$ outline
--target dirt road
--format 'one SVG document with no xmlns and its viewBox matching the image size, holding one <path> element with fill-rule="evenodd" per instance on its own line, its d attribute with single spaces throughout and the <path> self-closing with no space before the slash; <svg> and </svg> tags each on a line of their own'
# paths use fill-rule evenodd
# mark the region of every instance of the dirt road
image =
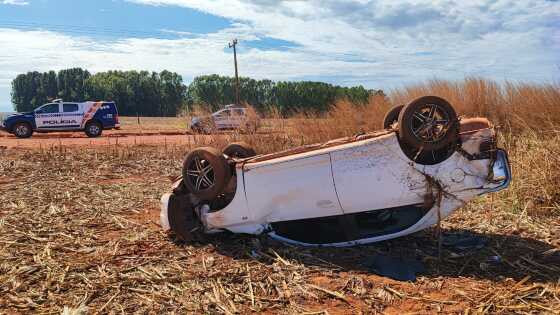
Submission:
<svg viewBox="0 0 560 315">
<path fill-rule="evenodd" d="M 97 138 L 89 138 L 80 132 L 72 133 L 62 133 L 34 134 L 30 139 L 21 139 L 6 133 L 0 133 L 0 146 L 11 148 L 17 147 L 22 148 L 46 148 L 54 146 L 101 146 L 112 145 L 167 144 L 185 144 L 192 143 L 195 136 L 173 132 L 141 133 L 136 133 L 113 131 L 105 131 L 101 137 Z"/>
</svg>

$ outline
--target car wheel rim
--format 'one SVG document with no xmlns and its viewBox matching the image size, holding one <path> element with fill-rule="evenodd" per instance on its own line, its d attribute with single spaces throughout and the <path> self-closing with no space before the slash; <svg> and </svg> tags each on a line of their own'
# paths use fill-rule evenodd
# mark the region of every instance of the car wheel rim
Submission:
<svg viewBox="0 0 560 315">
<path fill-rule="evenodd" d="M 425 143 L 431 143 L 436 142 L 444 138 L 452 123 L 447 112 L 440 106 L 436 104 L 425 104 L 413 113 L 410 123 L 410 128 L 415 137 Z"/>
<path fill-rule="evenodd" d="M 190 163 L 187 168 L 187 174 L 189 182 L 199 191 L 208 189 L 214 186 L 215 182 L 214 171 L 209 161 L 203 158 L 198 157 L 194 157 Z"/>
<path fill-rule="evenodd" d="M 21 125 L 16 128 L 16 134 L 19 136 L 25 136 L 28 132 L 28 128 L 26 126 L 22 125 Z"/>
<path fill-rule="evenodd" d="M 98 134 L 99 132 L 99 127 L 95 125 L 91 125 L 89 128 L 90 133 L 93 134 Z"/>
</svg>

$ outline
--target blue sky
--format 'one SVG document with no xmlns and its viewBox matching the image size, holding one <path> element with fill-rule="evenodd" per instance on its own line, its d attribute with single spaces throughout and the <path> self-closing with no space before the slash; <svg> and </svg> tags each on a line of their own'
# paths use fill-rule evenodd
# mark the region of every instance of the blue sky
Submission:
<svg viewBox="0 0 560 315">
<path fill-rule="evenodd" d="M 57 70 L 72 67 L 82 67 L 94 72 L 112 69 L 161 70 L 166 69 L 180 73 L 187 83 L 195 76 L 212 73 L 232 75 L 232 55 L 226 43 L 233 38 L 239 38 L 239 66 L 241 75 L 278 80 L 313 79 L 344 85 L 363 85 L 369 88 L 392 89 L 431 78 L 461 79 L 467 76 L 480 76 L 501 81 L 551 82 L 560 78 L 560 2 L 547 0 L 517 1 L 512 0 L 436 1 L 366 0 L 324 1 L 230 0 L 0 0 L 0 75 L 0 111 L 11 110 L 10 82 L 19 72 Z"/>
</svg>

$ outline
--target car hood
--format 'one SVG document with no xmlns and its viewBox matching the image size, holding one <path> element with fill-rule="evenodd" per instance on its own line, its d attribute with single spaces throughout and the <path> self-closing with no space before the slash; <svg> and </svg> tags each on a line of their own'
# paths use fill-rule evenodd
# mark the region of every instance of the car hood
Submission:
<svg viewBox="0 0 560 315">
<path fill-rule="evenodd" d="M 4 118 L 7 119 L 18 116 L 27 116 L 35 114 L 32 112 L 17 112 L 15 113 L 11 113 L 5 116 Z"/>
<path fill-rule="evenodd" d="M 194 117 L 191 119 L 191 123 L 197 123 L 210 120 L 212 116 L 203 116 L 201 117 Z"/>
</svg>

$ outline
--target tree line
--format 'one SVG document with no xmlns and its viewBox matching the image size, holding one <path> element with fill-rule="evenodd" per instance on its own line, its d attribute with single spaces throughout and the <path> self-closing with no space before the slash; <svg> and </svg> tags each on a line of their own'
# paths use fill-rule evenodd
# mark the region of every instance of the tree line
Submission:
<svg viewBox="0 0 560 315">
<path fill-rule="evenodd" d="M 105 100 L 117 102 L 120 115 L 166 116 L 175 116 L 184 107 L 186 96 L 186 87 L 183 83 L 180 75 L 165 70 L 159 73 L 144 71 L 115 71 L 101 72 L 91 75 L 89 71 L 79 68 L 60 70 L 58 73 L 51 71 L 42 73 L 38 72 L 30 72 L 18 75 L 12 82 L 12 90 L 11 95 L 15 110 L 21 112 L 30 111 L 57 98 L 72 102 L 80 102 L 88 100 L 95 101 Z"/>
<path fill-rule="evenodd" d="M 234 78 L 216 75 L 207 75 L 196 77 L 187 87 L 179 74 L 165 70 L 159 73 L 144 71 L 115 71 L 99 72 L 92 75 L 89 71 L 79 68 L 72 68 L 58 71 L 33 72 L 18 75 L 12 82 L 12 101 L 16 111 L 30 111 L 57 98 L 69 101 L 79 102 L 88 100 L 97 101 L 101 100 L 116 101 L 120 115 L 165 116 L 175 116 L 182 111 L 191 109 L 196 105 L 204 106 L 213 111 L 235 102 L 235 91 Z M 365 104 L 372 94 L 382 94 L 382 90 L 368 90 L 361 86 L 351 87 L 343 87 L 326 83 L 306 81 L 294 82 L 263 80 L 240 77 L 240 101 L 254 106 L 259 112 L 274 107 L 284 114 L 299 110 L 326 111 L 337 99 L 344 98 L 356 104 Z"/>
</svg>

